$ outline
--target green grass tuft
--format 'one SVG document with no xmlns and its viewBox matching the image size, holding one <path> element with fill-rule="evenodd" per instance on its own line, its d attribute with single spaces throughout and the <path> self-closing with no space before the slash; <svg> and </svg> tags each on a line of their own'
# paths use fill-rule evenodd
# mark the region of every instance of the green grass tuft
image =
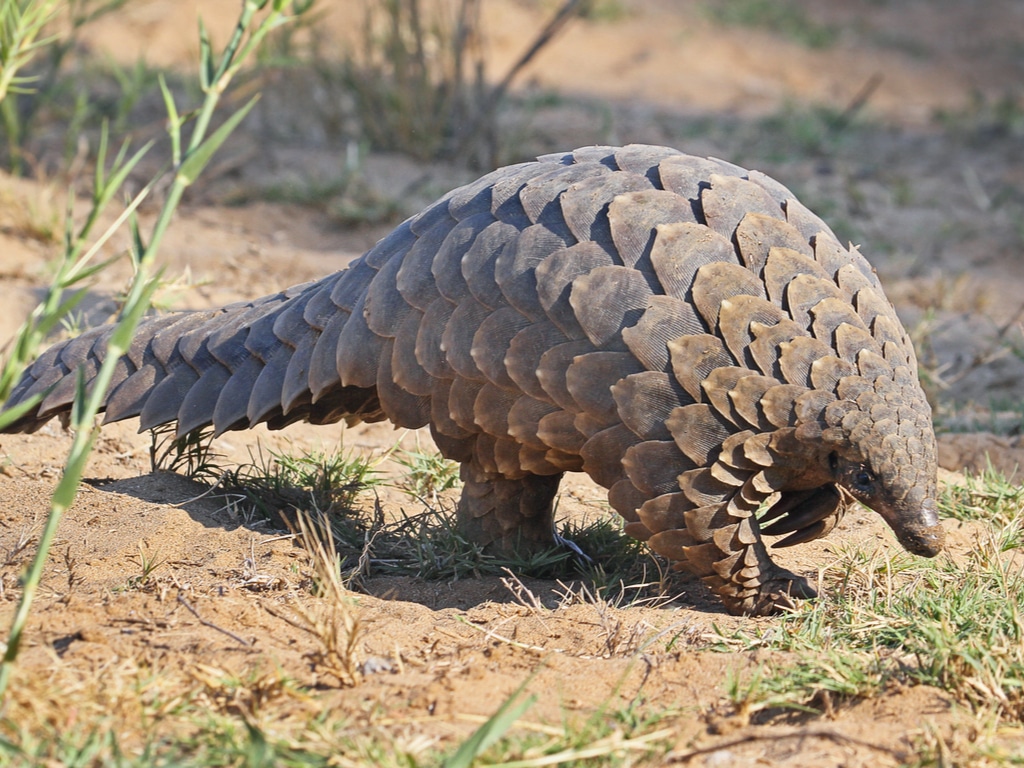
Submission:
<svg viewBox="0 0 1024 768">
<path fill-rule="evenodd" d="M 828 48 L 835 44 L 840 33 L 835 27 L 819 23 L 810 18 L 800 5 L 789 0 L 716 0 L 705 5 L 704 10 L 708 17 L 722 25 L 762 29 L 812 49 Z"/>
<path fill-rule="evenodd" d="M 374 465 L 369 459 L 352 454 L 340 448 L 332 452 L 318 451 L 297 455 L 272 452 L 266 458 L 261 452 L 249 463 L 228 471 L 220 486 L 223 494 L 240 506 L 244 517 L 254 516 L 295 527 L 298 513 L 311 513 L 327 515 L 331 521 L 334 534 L 350 544 L 361 541 L 366 526 L 350 512 L 357 493 L 381 482 Z"/>
<path fill-rule="evenodd" d="M 963 521 L 970 520 L 979 520 L 1001 525 L 1010 525 L 1017 521 L 1024 503 L 1024 487 L 1007 479 L 1002 473 L 990 467 L 978 474 L 965 474 L 963 481 L 945 486 L 941 489 L 938 501 L 940 515 Z"/>
<path fill-rule="evenodd" d="M 436 498 L 436 493 L 456 487 L 460 484 L 459 474 L 460 470 L 458 463 L 444 457 L 438 453 L 418 450 L 410 451 L 399 449 L 393 455 L 394 460 L 406 470 L 399 485 L 414 495 L 425 499 Z"/>
<path fill-rule="evenodd" d="M 756 710 L 772 707 L 814 709 L 817 702 L 869 697 L 892 683 L 937 686 L 976 711 L 993 710 L 1008 721 L 1019 722 L 1024 716 L 1024 578 L 1018 553 L 1024 514 L 1020 508 L 1004 522 L 990 509 L 989 525 L 963 563 L 946 556 L 931 561 L 883 551 L 847 550 L 822 574 L 826 585 L 822 599 L 802 605 L 760 637 L 742 632 L 724 640 L 724 645 L 796 652 L 796 660 L 769 665 L 744 698 L 745 706 Z M 1000 494 L 991 492 L 984 497 L 994 505 Z"/>
<path fill-rule="evenodd" d="M 164 471 L 180 473 L 199 481 L 215 481 L 219 479 L 223 471 L 219 463 L 220 457 L 213 449 L 213 428 L 195 430 L 180 437 L 176 437 L 176 423 L 170 423 L 150 430 L 151 443 L 150 448 L 151 471 Z"/>
</svg>

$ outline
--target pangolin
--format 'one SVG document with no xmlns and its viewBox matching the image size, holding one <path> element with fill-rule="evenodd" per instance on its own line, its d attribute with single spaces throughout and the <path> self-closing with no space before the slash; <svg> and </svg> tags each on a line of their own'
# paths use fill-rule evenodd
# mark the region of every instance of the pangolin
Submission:
<svg viewBox="0 0 1024 768">
<path fill-rule="evenodd" d="M 265 422 L 272 430 L 294 422 L 389 421 L 403 428 L 429 427 L 442 455 L 461 463 L 462 493 L 456 516 L 462 534 L 494 551 L 532 550 L 553 545 L 553 503 L 563 472 L 583 471 L 604 488 L 627 533 L 701 578 L 733 613 L 768 613 L 815 594 L 807 581 L 773 563 L 761 536 L 789 534 L 782 546 L 814 539 L 832 530 L 851 498 L 879 512 L 908 551 L 931 557 L 943 547 L 943 530 L 936 515 L 936 447 L 929 406 L 919 384 L 913 347 L 871 266 L 780 184 L 762 173 L 661 146 L 588 147 L 497 170 L 448 194 L 405 222 L 339 273 L 246 304 L 146 318 L 118 369 L 104 407 L 107 422 L 138 416 L 141 430 L 176 421 L 179 436 L 211 424 L 217 434 Z M 94 376 L 111 330 L 107 325 L 52 347 L 24 372 L 7 405 L 47 391 L 40 404 L 10 428 L 28 433 L 70 409 L 78 367 Z"/>
</svg>

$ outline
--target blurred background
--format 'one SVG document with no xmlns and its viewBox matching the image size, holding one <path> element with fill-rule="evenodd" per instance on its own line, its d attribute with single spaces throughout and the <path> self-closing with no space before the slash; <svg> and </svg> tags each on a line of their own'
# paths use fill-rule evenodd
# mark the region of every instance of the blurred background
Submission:
<svg viewBox="0 0 1024 768">
<path fill-rule="evenodd" d="M 1024 268 L 1024 5 L 1017 0 L 848 0 L 842 3 L 782 0 L 321 0 L 305 3 L 299 21 L 277 31 L 231 97 L 238 104 L 261 91 L 259 104 L 188 196 L 181 218 L 190 222 L 167 249 L 171 269 L 182 276 L 168 305 L 197 306 L 264 293 L 338 269 L 400 221 L 441 194 L 499 165 L 588 144 L 653 143 L 723 158 L 777 177 L 873 262 L 918 346 L 923 376 L 943 430 L 987 429 L 1015 440 L 1024 414 Z M 198 16 L 217 47 L 231 34 L 239 3 L 226 0 L 69 0 L 59 23 L 59 40 L 30 66 L 34 93 L 4 100 L 0 229 L 6 287 L 43 281 L 47 249 L 60 238 L 61 190 L 90 170 L 100 126 L 106 120 L 114 137 L 167 143 L 158 77 L 164 77 L 183 103 L 195 102 Z M 140 180 L 153 173 L 168 154 L 164 145 L 137 169 Z"/>
</svg>

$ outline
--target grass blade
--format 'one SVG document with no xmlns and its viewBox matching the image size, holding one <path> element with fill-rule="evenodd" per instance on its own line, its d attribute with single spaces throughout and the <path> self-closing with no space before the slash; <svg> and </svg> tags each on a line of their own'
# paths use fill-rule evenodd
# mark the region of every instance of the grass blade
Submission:
<svg viewBox="0 0 1024 768">
<path fill-rule="evenodd" d="M 442 768 L 470 768 L 478 756 L 505 735 L 512 726 L 537 700 L 537 694 L 531 694 L 524 699 L 520 699 L 526 686 L 533 679 L 532 674 L 508 697 L 493 715 L 464 742 L 460 746 L 456 752 L 442 763 Z"/>
<path fill-rule="evenodd" d="M 248 114 L 259 99 L 258 95 L 250 99 L 248 103 L 233 114 L 205 141 L 186 157 L 179 169 L 177 177 L 184 186 L 192 184 L 208 163 L 216 151 L 230 135 L 237 126 Z"/>
</svg>

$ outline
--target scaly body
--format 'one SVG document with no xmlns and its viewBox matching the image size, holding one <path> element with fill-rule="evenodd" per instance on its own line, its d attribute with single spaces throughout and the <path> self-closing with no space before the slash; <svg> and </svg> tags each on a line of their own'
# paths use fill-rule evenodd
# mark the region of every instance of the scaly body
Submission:
<svg viewBox="0 0 1024 768">
<path fill-rule="evenodd" d="M 461 463 L 464 488 L 458 509 L 459 527 L 473 540 L 497 550 L 538 548 L 552 544 L 552 506 L 562 472 L 582 471 L 604 486 L 628 533 L 702 578 L 734 612 L 767 612 L 813 592 L 803 579 L 772 564 L 761 535 L 787 533 L 792 544 L 828 533 L 851 495 L 881 513 L 910 551 L 933 556 L 942 546 L 942 529 L 935 515 L 936 451 L 930 409 L 920 388 L 913 348 L 870 265 L 779 184 L 761 173 L 659 147 L 590 147 L 498 170 L 450 194 L 406 222 L 342 272 L 248 304 L 147 319 L 119 368 L 105 406 L 108 421 L 140 416 L 141 430 L 176 420 L 179 435 L 212 424 L 218 433 L 266 422 L 274 429 L 301 419 L 316 423 L 389 420 L 404 428 L 429 427 L 442 454 Z M 99 328 L 50 349 L 26 372 L 7 404 L 52 387 L 43 402 L 11 429 L 29 432 L 70 408 L 76 368 L 95 373 L 110 329 Z"/>
</svg>

